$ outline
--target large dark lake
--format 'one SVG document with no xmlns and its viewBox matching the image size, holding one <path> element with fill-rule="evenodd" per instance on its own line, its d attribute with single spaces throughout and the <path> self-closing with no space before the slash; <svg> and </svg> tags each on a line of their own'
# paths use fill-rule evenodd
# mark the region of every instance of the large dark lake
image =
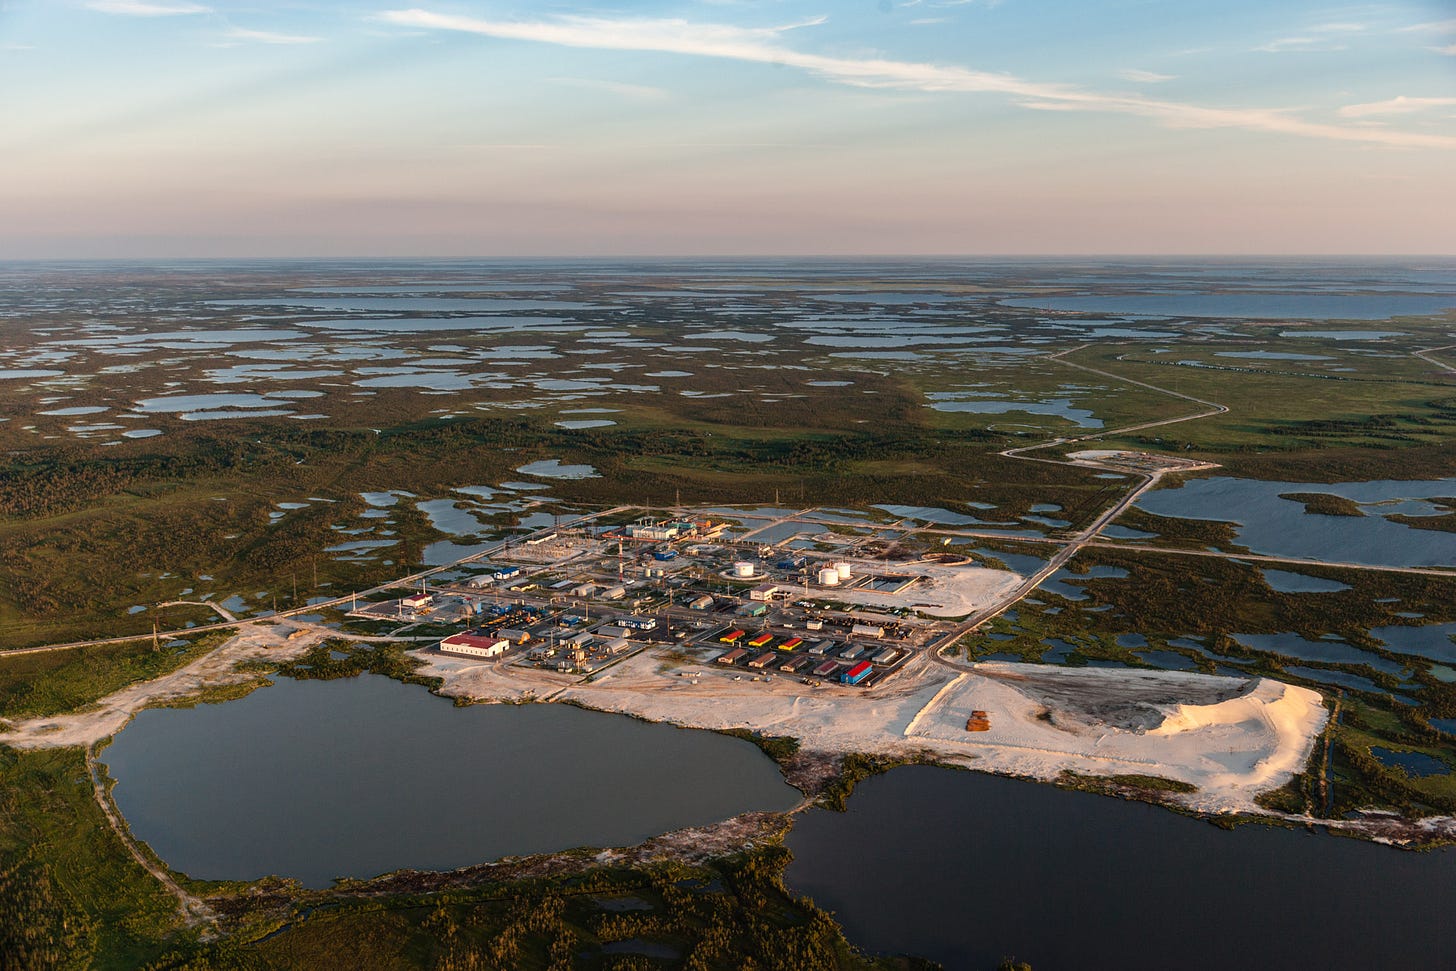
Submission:
<svg viewBox="0 0 1456 971">
<path fill-rule="evenodd" d="M 1449 850 L 1417 853 L 1326 835 L 1249 825 L 1230 831 L 1146 805 L 969 772 L 911 766 L 868 780 L 855 790 L 845 814 L 815 810 L 800 818 L 788 840 L 795 857 L 788 871 L 788 886 L 834 912 L 853 942 L 874 951 L 914 953 L 956 969 L 990 970 L 1012 954 L 1040 971 L 1071 969 L 1222 971 L 1226 969 L 1456 968 L 1456 928 L 1448 919 L 1456 900 L 1456 854 Z"/>
<path fill-rule="evenodd" d="M 554 704 L 458 707 L 419 688 L 372 675 L 334 681 L 286 680 L 227 704 L 143 711 L 101 754 L 117 784 L 113 796 L 133 831 L 173 867 L 199 879 L 249 880 L 272 874 L 296 878 L 309 887 L 323 887 L 339 876 L 366 878 L 400 868 L 449 869 L 508 856 L 592 846 L 626 846 L 677 828 L 722 820 L 747 810 L 787 810 L 801 798 L 769 759 L 748 741 Z"/>
</svg>

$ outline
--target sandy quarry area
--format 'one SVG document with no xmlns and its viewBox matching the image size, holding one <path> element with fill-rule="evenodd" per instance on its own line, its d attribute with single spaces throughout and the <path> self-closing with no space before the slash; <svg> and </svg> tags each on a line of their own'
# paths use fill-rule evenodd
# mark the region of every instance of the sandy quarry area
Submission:
<svg viewBox="0 0 1456 971">
<path fill-rule="evenodd" d="M 422 652 L 433 674 L 447 679 L 443 693 L 485 700 L 516 700 L 528 688 L 536 698 L 574 701 L 585 706 L 693 727 L 756 729 L 770 735 L 795 735 L 807 751 L 916 755 L 925 752 L 986 771 L 1050 779 L 1066 769 L 1089 775 L 1153 774 L 1199 787 L 1185 802 L 1206 811 L 1259 811 L 1253 796 L 1282 784 L 1305 765 L 1328 715 L 1317 692 L 1266 679 L 1244 680 L 1183 673 L 988 663 L 962 674 L 921 657 L 881 686 L 870 690 L 832 685 L 812 687 L 785 675 L 766 682 L 697 664 L 675 665 L 643 652 L 599 674 L 590 683 L 570 683 L 558 675 L 453 660 Z M 971 734 L 964 727 L 973 708 L 989 712 L 991 731 Z"/>
<path fill-rule="evenodd" d="M 270 626 L 251 624 L 213 651 L 179 669 L 154 680 L 133 684 L 104 698 L 83 711 L 61 715 L 0 722 L 0 742 L 18 748 L 37 748 L 93 745 L 123 729 L 137 711 L 188 697 L 206 688 L 245 681 L 256 675 L 237 671 L 235 666 L 249 660 L 284 661 L 301 655 L 333 631 L 310 630 L 290 641 L 286 636 L 296 628 L 284 625 Z"/>
</svg>

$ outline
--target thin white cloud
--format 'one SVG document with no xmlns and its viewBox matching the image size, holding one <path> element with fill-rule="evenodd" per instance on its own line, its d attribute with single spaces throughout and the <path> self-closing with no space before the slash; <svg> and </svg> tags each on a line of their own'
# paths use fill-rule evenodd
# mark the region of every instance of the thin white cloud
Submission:
<svg viewBox="0 0 1456 971">
<path fill-rule="evenodd" d="M 1400 28 L 1400 32 L 1448 33 L 1456 33 L 1456 18 L 1446 20 L 1422 23 Z"/>
<path fill-rule="evenodd" d="M 202 14 L 211 12 L 211 8 L 198 4 L 186 2 L 149 2 L 149 0 L 90 0 L 84 7 L 93 11 L 110 14 L 143 17 L 158 17 Z"/>
<path fill-rule="evenodd" d="M 1127 69 L 1117 72 L 1117 76 L 1125 80 L 1136 83 L 1160 83 L 1176 79 L 1176 76 L 1137 69 Z"/>
<path fill-rule="evenodd" d="M 1435 48 L 1436 52 L 1448 56 L 1456 56 L 1456 43 L 1448 46 L 1437 48 Z"/>
<path fill-rule="evenodd" d="M 226 35 L 230 40 L 275 45 L 301 45 L 321 42 L 322 38 L 313 36 L 287 34 L 269 31 L 248 29 L 234 26 L 227 29 Z"/>
<path fill-rule="evenodd" d="M 1398 96 L 1385 101 L 1348 105 L 1340 108 L 1338 113 L 1345 117 L 1363 117 L 1414 113 L 1440 107 L 1456 106 L 1456 97 L 1416 97 Z"/>
<path fill-rule="evenodd" d="M 1332 42 L 1324 38 L 1304 36 L 1292 36 L 1278 39 L 1251 49 L 1256 52 L 1271 53 L 1297 53 L 1342 51 L 1348 49 L 1347 45 Z"/>
<path fill-rule="evenodd" d="M 834 57 L 798 51 L 782 43 L 784 32 L 823 20 L 765 29 L 694 23 L 679 19 L 565 17 L 549 21 L 496 21 L 415 9 L 380 12 L 378 20 L 400 27 L 439 30 L 589 49 L 656 52 L 770 64 L 800 69 L 835 82 L 860 87 L 946 93 L 997 93 L 1042 107 L 1054 105 L 1062 110 L 1117 113 L 1150 118 L 1174 129 L 1234 129 L 1399 147 L 1456 148 L 1456 136 L 1309 121 L 1284 110 L 1261 108 L 1218 108 L 1133 96 L 1115 95 L 961 67 L 873 58 Z"/>
<path fill-rule="evenodd" d="M 552 77 L 546 79 L 549 83 L 605 91 L 631 100 L 648 101 L 660 101 L 668 98 L 669 92 L 663 88 L 608 80 L 570 77 Z"/>
</svg>

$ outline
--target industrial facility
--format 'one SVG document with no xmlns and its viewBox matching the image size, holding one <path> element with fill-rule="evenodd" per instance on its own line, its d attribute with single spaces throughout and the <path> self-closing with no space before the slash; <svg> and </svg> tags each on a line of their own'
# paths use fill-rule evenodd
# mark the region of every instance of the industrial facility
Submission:
<svg viewBox="0 0 1456 971">
<path fill-rule="evenodd" d="M 642 651 L 670 651 L 675 663 L 702 664 L 704 673 L 727 670 L 733 678 L 761 680 L 790 676 L 808 683 L 863 689 L 882 683 L 948 629 L 944 619 L 922 615 L 909 595 L 946 573 L 943 552 L 928 548 L 918 561 L 899 550 L 894 558 L 855 557 L 852 544 L 784 532 L 786 540 L 762 543 L 734 531 L 731 522 L 680 513 L 664 517 L 639 509 L 623 521 L 574 529 L 547 529 L 500 544 L 485 560 L 467 564 L 402 599 L 356 605 L 352 617 L 461 627 L 438 642 L 440 654 L 467 663 L 522 665 L 590 676 Z"/>
</svg>

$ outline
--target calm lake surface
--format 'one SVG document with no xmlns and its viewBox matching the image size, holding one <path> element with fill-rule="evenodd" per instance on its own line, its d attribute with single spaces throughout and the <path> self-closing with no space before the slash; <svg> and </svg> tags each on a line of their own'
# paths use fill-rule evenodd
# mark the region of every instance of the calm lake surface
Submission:
<svg viewBox="0 0 1456 971">
<path fill-rule="evenodd" d="M 722 820 L 747 810 L 786 810 L 801 798 L 757 747 L 738 739 L 559 705 L 486 705 L 458 708 L 422 688 L 370 675 L 334 681 L 287 680 L 226 704 L 143 711 L 101 754 L 116 784 L 114 798 L 133 831 L 173 867 L 199 879 L 251 880 L 272 874 L 297 878 L 308 887 L 326 887 L 338 876 L 366 878 L 400 868 L 449 869 L 499 858 L 588 846 L 625 846 L 679 828 Z"/>
<path fill-rule="evenodd" d="M 1456 562 L 1456 533 L 1416 528 L 1385 518 L 1394 513 L 1424 515 L 1434 510 L 1415 500 L 1452 495 L 1456 490 L 1456 480 L 1382 481 L 1331 483 L 1276 482 L 1218 476 L 1187 481 L 1181 487 L 1155 490 L 1142 496 L 1135 505 L 1155 515 L 1235 522 L 1237 541 L 1255 553 L 1384 566 L 1448 566 Z M 1336 516 L 1307 513 L 1302 502 L 1280 498 L 1281 494 L 1326 493 L 1344 497 L 1362 505 L 1363 516 Z"/>
<path fill-rule="evenodd" d="M 1449 850 L 1417 854 L 1328 835 L 1246 826 L 1231 832 L 1151 806 L 968 772 L 911 765 L 859 785 L 843 815 L 817 809 L 800 818 L 787 841 L 796 858 L 788 869 L 787 885 L 836 913 L 851 941 L 869 950 L 919 954 L 953 969 L 988 971 L 1011 954 L 1040 971 L 1116 968 L 1120 971 L 1222 971 L 1233 968 L 1456 968 L 1456 933 L 1447 916 L 1456 900 L 1456 855 Z"/>
</svg>

